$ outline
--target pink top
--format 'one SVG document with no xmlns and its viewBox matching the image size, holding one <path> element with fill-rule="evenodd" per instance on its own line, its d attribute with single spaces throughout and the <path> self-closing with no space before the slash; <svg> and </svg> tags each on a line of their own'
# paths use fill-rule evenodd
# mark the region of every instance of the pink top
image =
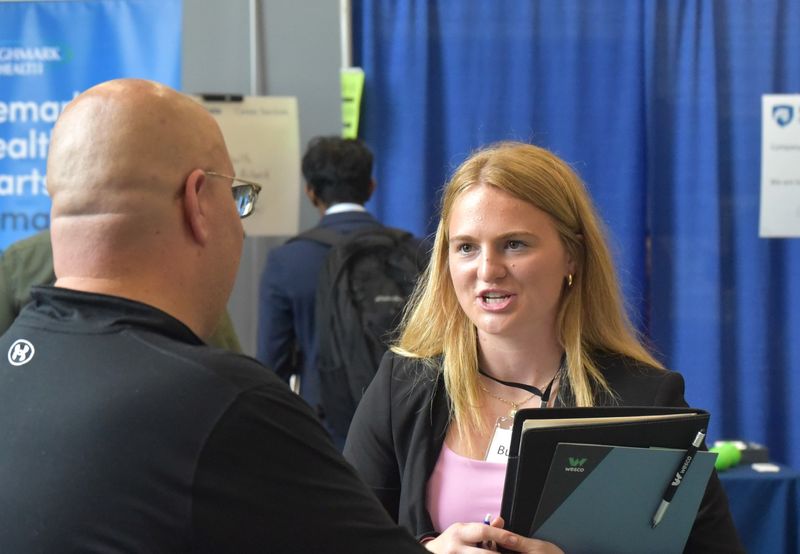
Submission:
<svg viewBox="0 0 800 554">
<path fill-rule="evenodd" d="M 436 531 L 441 532 L 455 522 L 482 522 L 488 512 L 492 518 L 499 516 L 506 469 L 506 463 L 477 460 L 459 455 L 443 444 L 439 457 L 428 483 L 426 504 Z"/>
</svg>

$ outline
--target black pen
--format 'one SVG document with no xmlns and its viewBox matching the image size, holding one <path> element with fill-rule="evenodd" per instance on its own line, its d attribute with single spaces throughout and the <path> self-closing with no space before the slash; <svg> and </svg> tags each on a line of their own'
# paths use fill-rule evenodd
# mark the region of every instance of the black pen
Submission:
<svg viewBox="0 0 800 554">
<path fill-rule="evenodd" d="M 693 460 L 696 456 L 697 451 L 705 436 L 705 429 L 699 431 L 687 451 L 674 477 L 666 489 L 663 495 L 662 500 L 652 519 L 652 528 L 654 528 L 660 523 L 670 504 L 678 487 L 680 486 L 687 471 Z"/>
</svg>

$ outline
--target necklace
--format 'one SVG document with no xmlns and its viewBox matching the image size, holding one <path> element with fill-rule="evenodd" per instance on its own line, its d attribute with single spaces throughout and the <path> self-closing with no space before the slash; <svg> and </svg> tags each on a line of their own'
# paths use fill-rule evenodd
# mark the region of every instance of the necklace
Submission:
<svg viewBox="0 0 800 554">
<path fill-rule="evenodd" d="M 520 406 L 525 404 L 538 395 L 535 393 L 533 393 L 528 397 L 521 401 L 515 402 L 504 398 L 494 394 L 481 384 L 478 386 L 487 394 L 493 398 L 502 402 L 507 405 L 511 407 L 511 409 L 509 412 L 509 417 L 514 418 L 514 417 Z"/>
<path fill-rule="evenodd" d="M 542 391 L 536 387 L 520 383 L 500 380 L 490 375 L 479 369 L 479 374 L 491 380 L 506 386 L 526 390 L 532 394 L 522 401 L 515 402 L 499 396 L 489 391 L 483 384 L 479 382 L 479 386 L 485 393 L 511 407 L 509 413 L 509 417 L 514 418 L 520 406 L 525 404 L 531 400 L 534 396 L 539 396 L 541 400 L 541 407 L 546 407 L 549 400 L 552 388 L 555 381 L 564 368 L 565 360 L 565 356 L 562 356 L 560 367 L 556 372 L 544 391 Z"/>
</svg>

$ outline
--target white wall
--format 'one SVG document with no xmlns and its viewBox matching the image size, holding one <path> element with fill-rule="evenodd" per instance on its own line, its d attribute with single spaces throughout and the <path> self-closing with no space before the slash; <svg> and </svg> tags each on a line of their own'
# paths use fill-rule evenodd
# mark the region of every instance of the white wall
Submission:
<svg viewBox="0 0 800 554">
<path fill-rule="evenodd" d="M 256 88 L 261 94 L 297 96 L 299 104 L 301 151 L 312 136 L 320 134 L 338 134 L 340 130 L 340 101 L 338 73 L 340 62 L 339 14 L 337 0 L 261 0 L 261 52 L 263 78 Z M 249 2 L 245 0 L 184 0 L 183 57 L 183 91 L 194 93 L 219 92 L 250 94 L 250 70 Z M 280 239 L 248 238 L 229 310 L 246 354 L 254 354 L 257 328 L 257 309 L 258 283 L 268 248 L 284 241 Z M 319 215 L 302 196 L 300 220 L 302 229 L 314 226 Z M 266 195 L 259 202 L 268 202 Z"/>
</svg>

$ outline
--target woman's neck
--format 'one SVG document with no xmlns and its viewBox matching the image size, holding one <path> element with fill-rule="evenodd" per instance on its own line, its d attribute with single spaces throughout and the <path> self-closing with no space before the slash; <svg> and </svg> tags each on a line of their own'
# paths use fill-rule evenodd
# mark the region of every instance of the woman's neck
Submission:
<svg viewBox="0 0 800 554">
<path fill-rule="evenodd" d="M 527 344 L 522 344 L 518 341 L 504 340 L 493 337 L 483 337 L 479 335 L 479 366 L 486 373 L 497 379 L 516 382 L 541 387 L 546 386 L 558 370 L 563 354 L 563 349 L 553 337 L 548 340 L 532 340 Z"/>
</svg>

